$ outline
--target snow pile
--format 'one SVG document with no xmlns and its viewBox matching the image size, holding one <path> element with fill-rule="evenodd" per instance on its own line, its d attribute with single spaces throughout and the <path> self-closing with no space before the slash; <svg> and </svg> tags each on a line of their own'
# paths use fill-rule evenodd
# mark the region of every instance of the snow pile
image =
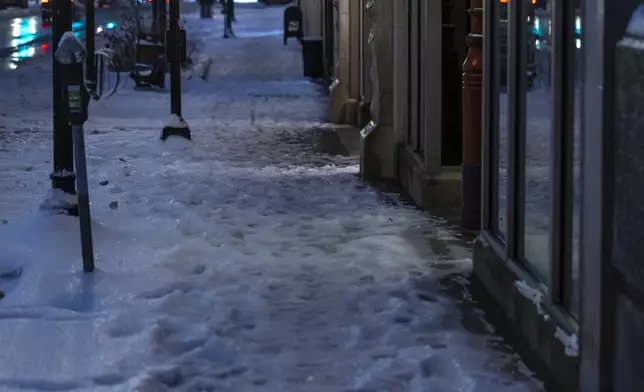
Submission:
<svg viewBox="0 0 644 392">
<path fill-rule="evenodd" d="M 77 195 L 71 195 L 61 190 L 57 189 L 49 189 L 46 195 L 40 206 L 43 211 L 47 211 L 52 212 L 57 211 L 62 208 L 65 208 L 73 206 L 77 204 Z"/>
<path fill-rule="evenodd" d="M 208 55 L 201 55 L 196 63 L 192 68 L 192 72 L 189 78 L 198 78 L 203 80 L 207 79 L 209 68 L 211 66 L 213 59 Z"/>
</svg>

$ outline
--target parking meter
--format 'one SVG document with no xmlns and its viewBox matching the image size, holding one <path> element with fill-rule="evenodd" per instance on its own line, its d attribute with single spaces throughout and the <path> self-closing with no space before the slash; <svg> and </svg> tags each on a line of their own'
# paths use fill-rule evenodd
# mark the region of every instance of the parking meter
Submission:
<svg viewBox="0 0 644 392">
<path fill-rule="evenodd" d="M 61 65 L 63 87 L 63 97 L 59 97 L 63 102 L 64 111 L 68 122 L 72 127 L 77 188 L 82 255 L 83 259 L 83 268 L 85 272 L 92 272 L 94 268 L 94 259 L 91 228 L 91 220 L 89 206 L 89 197 L 83 125 L 88 117 L 87 109 L 89 101 L 89 95 L 84 83 L 83 64 L 86 57 L 86 52 L 83 45 L 72 32 L 67 31 L 62 36 L 54 56 L 57 62 Z"/>
<path fill-rule="evenodd" d="M 54 55 L 57 62 L 61 65 L 63 87 L 63 97 L 59 97 L 64 100 L 65 114 L 71 125 L 83 125 L 88 118 L 87 109 L 89 96 L 84 83 L 83 65 L 86 55 L 85 49 L 80 41 L 70 32 L 65 32 Z"/>
</svg>

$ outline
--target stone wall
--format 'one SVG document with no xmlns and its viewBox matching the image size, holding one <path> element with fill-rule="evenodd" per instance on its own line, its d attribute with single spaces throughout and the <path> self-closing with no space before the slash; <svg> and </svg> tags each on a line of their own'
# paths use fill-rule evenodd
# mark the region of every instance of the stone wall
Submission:
<svg viewBox="0 0 644 392">
<path fill-rule="evenodd" d="M 644 244 L 641 240 L 641 233 L 644 233 L 644 210 L 642 204 L 644 194 L 644 6 L 639 9 L 631 22 L 631 32 L 639 36 L 626 38 L 617 45 L 615 62 L 616 70 L 616 87 L 615 164 L 615 174 L 613 184 L 613 240 L 612 265 L 615 269 L 614 282 L 615 286 L 614 301 L 614 354 L 613 387 L 615 391 L 637 391 L 644 387 L 644 315 Z"/>
</svg>

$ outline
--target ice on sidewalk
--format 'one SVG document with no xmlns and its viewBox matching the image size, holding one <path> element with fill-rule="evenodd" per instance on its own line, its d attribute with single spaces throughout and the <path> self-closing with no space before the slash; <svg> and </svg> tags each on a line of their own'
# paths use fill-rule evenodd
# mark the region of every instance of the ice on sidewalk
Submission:
<svg viewBox="0 0 644 392">
<path fill-rule="evenodd" d="M 70 217 L 44 215 L 36 211 L 47 190 L 51 159 L 50 112 L 18 113 L 14 101 L 1 105 L 0 154 L 0 217 L 8 221 L 0 226 L 0 271 L 21 271 L 20 277 L 0 280 L 7 293 L 0 303 L 0 390 L 142 391 L 292 391 L 296 392 L 409 391 L 533 392 L 543 387 L 484 319 L 467 290 L 467 277 L 471 267 L 466 242 L 442 222 L 410 206 L 396 195 L 380 191 L 359 180 L 357 159 L 325 146 L 324 141 L 334 137 L 332 127 L 324 122 L 325 98 L 317 85 L 297 78 L 297 53 L 283 48 L 279 36 L 260 35 L 213 43 L 210 53 L 219 55 L 212 79 L 185 82 L 183 115 L 190 124 L 194 142 L 157 140 L 170 109 L 167 93 L 120 91 L 109 100 L 94 104 L 86 128 L 97 272 L 83 275 L 77 221 Z M 238 9 L 238 24 L 280 26 L 280 9 Z M 28 67 L 17 71 L 25 88 L 42 94 L 25 94 L 22 101 L 44 106 L 47 89 L 29 84 L 48 75 L 29 78 Z M 214 24 L 212 35 L 221 32 Z"/>
</svg>

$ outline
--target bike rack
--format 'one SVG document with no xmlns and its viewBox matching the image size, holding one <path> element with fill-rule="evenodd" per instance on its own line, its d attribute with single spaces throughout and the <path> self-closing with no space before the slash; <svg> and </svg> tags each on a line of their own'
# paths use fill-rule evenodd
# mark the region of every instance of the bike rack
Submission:
<svg viewBox="0 0 644 392">
<path fill-rule="evenodd" d="M 95 51 L 95 64 L 97 68 L 97 72 L 96 91 L 88 91 L 91 97 L 95 100 L 105 99 L 114 95 L 119 88 L 121 83 L 121 72 L 117 70 L 115 72 L 111 72 L 111 70 L 117 69 L 115 59 L 117 53 L 108 48 L 104 48 Z M 113 86 L 109 82 L 109 78 L 106 86 L 106 75 L 110 75 L 115 73 L 115 82 Z"/>
</svg>

